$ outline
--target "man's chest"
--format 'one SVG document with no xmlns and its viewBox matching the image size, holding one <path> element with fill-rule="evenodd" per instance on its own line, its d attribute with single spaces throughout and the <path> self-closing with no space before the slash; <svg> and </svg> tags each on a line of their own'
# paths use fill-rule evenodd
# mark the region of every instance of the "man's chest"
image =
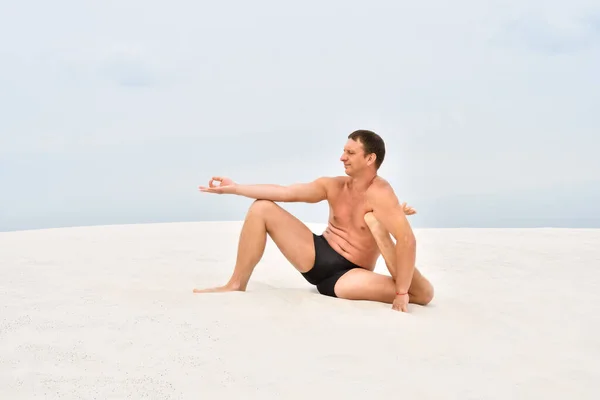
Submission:
<svg viewBox="0 0 600 400">
<path fill-rule="evenodd" d="M 331 214 L 331 219 L 337 226 L 362 230 L 367 229 L 364 219 L 364 215 L 371 210 L 365 196 L 342 192 L 330 202 Z"/>
</svg>

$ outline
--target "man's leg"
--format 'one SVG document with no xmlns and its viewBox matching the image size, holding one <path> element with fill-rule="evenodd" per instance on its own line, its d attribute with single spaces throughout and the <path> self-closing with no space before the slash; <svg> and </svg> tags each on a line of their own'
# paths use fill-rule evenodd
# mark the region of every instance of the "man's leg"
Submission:
<svg viewBox="0 0 600 400">
<path fill-rule="evenodd" d="M 394 279 L 389 276 L 377 273 L 361 268 L 354 268 L 343 275 L 337 282 L 334 289 L 336 296 L 343 299 L 377 301 L 392 304 L 396 295 L 396 287 Z M 409 290 L 409 302 L 421 305 L 426 305 L 433 299 L 433 288 L 421 290 L 415 290 L 415 280 L 414 278 Z"/>
<path fill-rule="evenodd" d="M 315 255 L 312 231 L 299 220 L 282 208 L 273 202 L 265 200 L 257 200 L 250 207 L 245 219 L 240 236 L 236 264 L 232 275 L 227 284 L 220 287 L 205 289 L 194 289 L 195 293 L 226 291 L 245 290 L 254 268 L 262 257 L 266 245 L 267 233 L 271 237 L 279 249 L 291 264 L 300 272 L 305 272 L 311 269 L 314 263 Z"/>
<path fill-rule="evenodd" d="M 355 269 L 350 271 L 340 278 L 335 287 L 336 295 L 343 298 L 369 300 L 393 303 L 396 291 L 395 287 L 396 265 L 395 245 L 390 234 L 370 212 L 365 215 L 365 220 L 373 235 L 389 270 L 391 277 L 365 270 Z M 422 305 L 426 305 L 433 299 L 434 291 L 430 282 L 419 271 L 415 266 L 412 282 L 409 288 L 410 302 Z"/>
</svg>

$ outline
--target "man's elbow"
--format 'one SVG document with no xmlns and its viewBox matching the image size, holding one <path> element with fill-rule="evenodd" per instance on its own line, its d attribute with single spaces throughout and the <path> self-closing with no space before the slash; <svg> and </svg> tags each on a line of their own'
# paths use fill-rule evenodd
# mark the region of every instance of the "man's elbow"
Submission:
<svg viewBox="0 0 600 400">
<path fill-rule="evenodd" d="M 304 191 L 299 188 L 295 187 L 285 187 L 283 192 L 281 195 L 281 202 L 289 202 L 294 203 L 298 202 L 307 203 L 316 203 L 322 200 L 321 198 L 314 193 L 308 191 Z"/>
<path fill-rule="evenodd" d="M 300 196 L 300 194 L 296 186 L 295 185 L 292 185 L 288 186 L 282 186 L 281 188 L 280 197 L 280 201 L 283 202 L 299 202 L 302 200 Z"/>
<path fill-rule="evenodd" d="M 285 202 L 294 202 L 313 203 L 317 203 L 322 201 L 326 199 L 326 193 L 324 189 L 320 187 L 315 187 L 315 184 L 296 184 L 284 187 L 283 196 Z"/>
</svg>

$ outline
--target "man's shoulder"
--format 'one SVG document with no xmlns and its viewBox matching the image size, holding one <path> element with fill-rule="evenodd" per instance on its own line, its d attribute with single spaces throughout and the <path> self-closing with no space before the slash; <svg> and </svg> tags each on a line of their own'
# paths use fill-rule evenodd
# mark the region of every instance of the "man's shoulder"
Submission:
<svg viewBox="0 0 600 400">
<path fill-rule="evenodd" d="M 342 176 L 322 176 L 318 178 L 317 177 L 316 182 L 328 186 L 332 186 L 332 185 L 336 186 L 345 183 L 347 178 Z"/>
<path fill-rule="evenodd" d="M 384 192 L 393 192 L 393 189 L 390 183 L 385 179 L 379 176 L 377 176 L 367 190 L 369 192 L 381 193 Z"/>
<path fill-rule="evenodd" d="M 376 177 L 376 178 L 367 190 L 366 194 L 368 199 L 371 200 L 385 198 L 394 198 L 395 194 L 394 190 L 390 183 L 385 179 L 379 176 Z"/>
<path fill-rule="evenodd" d="M 340 182 L 341 181 L 345 181 L 349 179 L 349 177 L 345 176 L 323 176 L 319 179 L 325 179 L 331 181 L 336 181 Z"/>
</svg>

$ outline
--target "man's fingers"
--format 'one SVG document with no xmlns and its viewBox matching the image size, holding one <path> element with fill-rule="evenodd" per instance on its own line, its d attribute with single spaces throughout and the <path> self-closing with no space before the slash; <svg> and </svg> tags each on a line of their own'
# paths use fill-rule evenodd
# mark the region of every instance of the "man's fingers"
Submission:
<svg viewBox="0 0 600 400">
<path fill-rule="evenodd" d="M 223 178 L 218 176 L 213 176 L 209 181 L 209 187 L 218 187 L 218 185 L 215 185 L 214 181 L 215 182 L 219 182 L 219 184 L 221 184 L 223 180 Z"/>
<path fill-rule="evenodd" d="M 220 185 L 221 184 L 223 180 L 223 178 L 218 176 L 213 176 L 215 177 L 212 177 L 211 181 L 210 181 L 213 187 L 217 186 L 213 184 L 212 183 L 216 181 L 217 183 L 218 181 Z"/>
</svg>

